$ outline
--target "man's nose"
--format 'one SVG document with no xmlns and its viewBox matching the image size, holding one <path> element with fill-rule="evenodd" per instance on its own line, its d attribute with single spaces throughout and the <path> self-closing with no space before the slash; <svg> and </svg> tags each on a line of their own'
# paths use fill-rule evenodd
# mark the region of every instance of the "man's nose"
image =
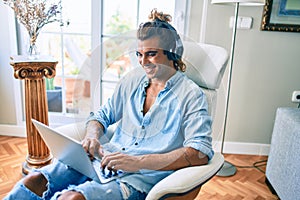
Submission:
<svg viewBox="0 0 300 200">
<path fill-rule="evenodd" d="M 147 56 L 144 56 L 144 55 L 140 57 L 140 64 L 143 66 L 147 64 L 149 64 L 149 58 L 148 60 Z"/>
</svg>

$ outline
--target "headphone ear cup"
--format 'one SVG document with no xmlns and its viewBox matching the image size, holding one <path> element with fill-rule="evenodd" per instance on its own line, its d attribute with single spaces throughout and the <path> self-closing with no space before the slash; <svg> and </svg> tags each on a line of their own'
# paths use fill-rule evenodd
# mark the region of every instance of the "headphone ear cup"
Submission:
<svg viewBox="0 0 300 200">
<path fill-rule="evenodd" d="M 177 33 L 176 36 L 176 45 L 173 51 L 173 49 L 169 50 L 172 52 L 168 52 L 167 50 L 167 55 L 170 60 L 172 60 L 176 61 L 180 59 L 181 59 L 181 58 L 183 54 L 183 50 L 184 50 L 182 41 L 181 40 L 179 35 Z"/>
<path fill-rule="evenodd" d="M 179 35 L 175 29 L 169 24 L 168 23 L 164 23 L 171 32 L 169 33 L 173 35 L 172 39 L 175 40 L 175 46 L 168 51 L 169 50 L 164 50 L 164 54 L 166 54 L 168 59 L 171 60 L 176 61 L 182 58 L 184 47 L 183 49 L 183 44 Z"/>
<path fill-rule="evenodd" d="M 183 51 L 184 49 L 180 38 L 178 38 L 176 42 L 176 45 L 174 51 L 172 51 L 172 49 L 169 51 L 165 50 L 164 53 L 168 56 L 166 57 L 170 60 L 176 61 L 180 59 L 181 59 L 181 57 L 183 53 Z M 170 52 L 171 51 L 173 52 Z"/>
<path fill-rule="evenodd" d="M 183 44 L 181 40 L 179 35 L 177 35 L 176 44 L 176 48 L 174 52 L 176 59 L 177 60 L 181 58 L 183 54 L 184 49 Z"/>
<path fill-rule="evenodd" d="M 174 53 L 173 52 L 165 51 L 165 55 L 166 54 L 168 59 L 171 60 L 176 61 L 178 56 Z"/>
</svg>

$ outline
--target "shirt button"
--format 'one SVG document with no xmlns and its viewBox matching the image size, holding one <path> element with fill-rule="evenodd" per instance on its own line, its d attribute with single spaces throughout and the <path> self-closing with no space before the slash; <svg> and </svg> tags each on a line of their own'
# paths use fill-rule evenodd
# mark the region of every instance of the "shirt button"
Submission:
<svg viewBox="0 0 300 200">
<path fill-rule="evenodd" d="M 138 142 L 136 142 L 135 145 L 138 145 Z"/>
<path fill-rule="evenodd" d="M 122 151 L 125 151 L 125 148 L 123 146 Z"/>
<path fill-rule="evenodd" d="M 140 127 L 143 129 L 145 129 L 145 126 L 143 125 Z"/>
</svg>

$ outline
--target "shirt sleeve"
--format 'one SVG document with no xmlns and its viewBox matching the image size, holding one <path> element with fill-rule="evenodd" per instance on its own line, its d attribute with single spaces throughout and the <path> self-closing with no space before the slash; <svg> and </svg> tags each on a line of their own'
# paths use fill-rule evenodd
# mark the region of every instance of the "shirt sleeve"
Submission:
<svg viewBox="0 0 300 200">
<path fill-rule="evenodd" d="M 194 92 L 190 96 L 195 98 L 188 98 L 185 105 L 185 113 L 183 119 L 182 128 L 184 132 L 185 137 L 184 146 L 187 147 L 191 147 L 202 152 L 207 155 L 210 160 L 214 154 L 212 147 L 212 139 L 211 135 L 212 129 L 211 131 L 212 119 L 208 112 L 208 106 L 207 102 L 206 97 L 203 91 L 198 87 L 197 91 L 193 90 Z"/>
<path fill-rule="evenodd" d="M 122 99 L 124 95 L 122 96 L 124 93 L 122 85 L 124 86 L 126 84 L 122 78 L 117 85 L 112 96 L 108 99 L 106 103 L 99 108 L 96 112 L 91 112 L 87 120 L 86 125 L 89 121 L 96 120 L 101 123 L 104 127 L 105 131 L 111 125 L 118 121 L 122 116 L 122 111 L 124 103 L 124 100 Z"/>
</svg>

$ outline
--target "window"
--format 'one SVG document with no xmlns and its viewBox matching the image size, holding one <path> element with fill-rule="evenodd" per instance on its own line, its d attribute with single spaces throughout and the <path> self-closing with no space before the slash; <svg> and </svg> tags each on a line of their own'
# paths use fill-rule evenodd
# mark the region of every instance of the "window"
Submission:
<svg viewBox="0 0 300 200">
<path fill-rule="evenodd" d="M 50 114 L 50 122 L 59 123 L 61 120 L 60 116 L 76 118 L 86 118 L 91 109 L 96 109 L 111 95 L 118 80 L 128 72 L 133 66 L 132 62 L 135 58 L 128 49 L 139 23 L 146 21 L 151 10 L 155 8 L 170 14 L 173 16 L 174 25 L 180 33 L 184 34 L 183 15 L 186 11 L 186 1 L 178 0 L 154 0 L 150 1 L 144 0 L 116 0 L 88 1 L 80 0 L 75 2 L 71 0 L 62 0 L 63 12 L 63 20 L 69 20 L 70 24 L 61 27 L 55 23 L 49 24 L 44 27 L 37 40 L 37 46 L 41 54 L 51 55 L 59 61 L 56 70 L 56 75 L 54 79 L 46 80 L 47 86 L 48 103 Z M 57 93 L 52 95 L 55 88 Z"/>
<path fill-rule="evenodd" d="M 97 73 L 103 75 L 99 76 L 95 74 L 93 82 L 95 83 L 99 83 L 99 85 L 93 87 L 95 93 L 99 92 L 99 94 L 94 96 L 99 97 L 98 101 L 95 97 L 93 104 L 95 109 L 109 98 L 113 92 L 115 86 L 121 77 L 123 76 L 134 67 L 137 63 L 135 56 L 135 51 L 130 50 L 132 46 L 133 40 L 135 40 L 135 31 L 139 24 L 148 20 L 148 16 L 152 9 L 156 8 L 160 11 L 171 14 L 173 18 L 173 24 L 180 33 L 184 34 L 185 30 L 184 25 L 184 19 L 182 17 L 186 11 L 187 1 L 171 0 L 154 0 L 150 1 L 144 0 L 127 0 L 129 1 L 117 0 L 113 1 L 105 0 L 98 4 L 92 7 L 99 7 L 99 17 L 103 21 L 102 25 L 95 31 L 99 37 L 98 43 L 101 44 L 96 54 L 100 53 L 102 55 L 101 59 L 103 62 L 99 65 L 100 71 Z"/>
</svg>

